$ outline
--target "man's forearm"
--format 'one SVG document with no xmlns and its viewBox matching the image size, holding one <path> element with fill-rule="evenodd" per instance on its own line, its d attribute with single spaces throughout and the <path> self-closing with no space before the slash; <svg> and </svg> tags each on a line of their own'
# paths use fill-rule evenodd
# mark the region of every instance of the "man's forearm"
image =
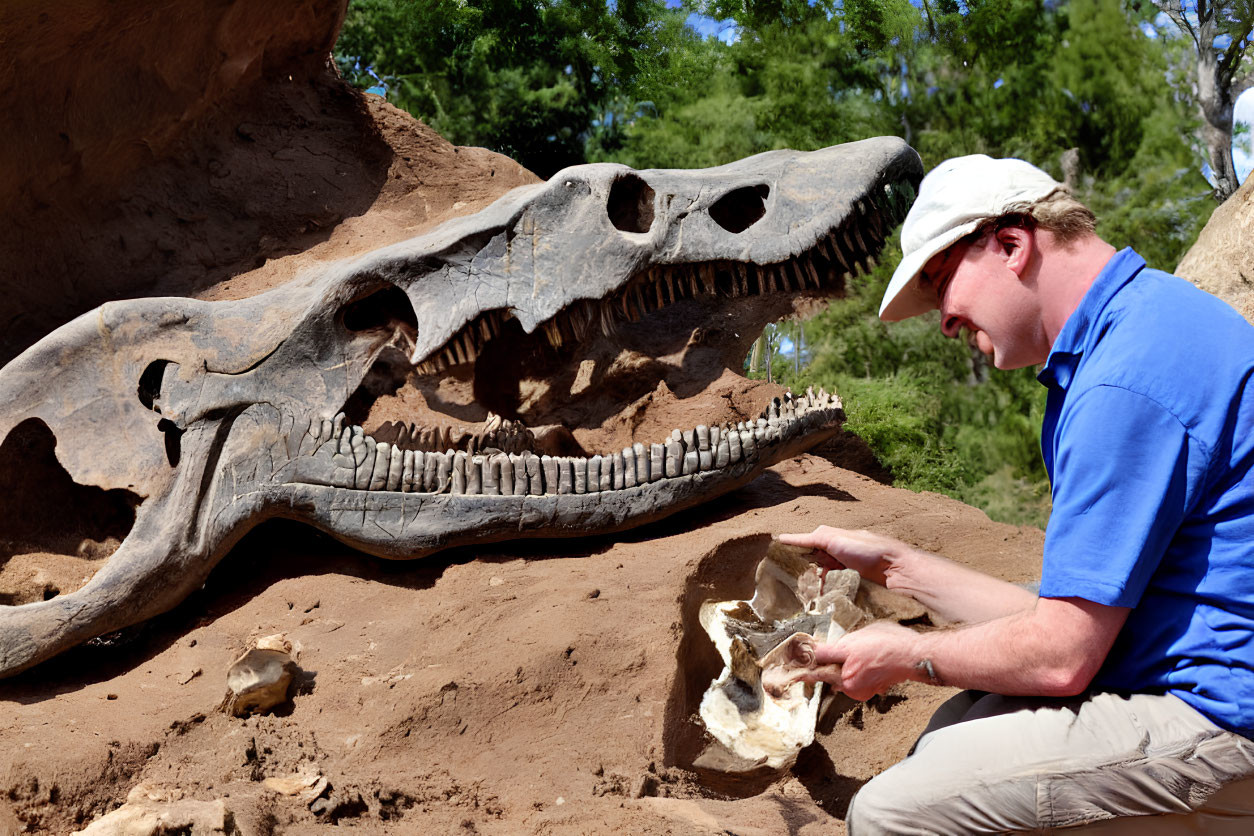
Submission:
<svg viewBox="0 0 1254 836">
<path fill-rule="evenodd" d="M 911 654 L 915 658 L 915 679 L 1010 695 L 1069 696 L 1085 690 L 1096 673 L 1128 612 L 1125 608 L 1105 607 L 1077 599 L 1040 599 L 1037 607 L 993 620 L 954 629 L 917 634 Z"/>
<path fill-rule="evenodd" d="M 1015 613 L 1008 616 L 956 629 L 919 634 L 916 648 L 911 655 L 917 658 L 914 666 L 916 680 L 1007 695 L 1068 696 L 1078 693 L 1086 687 L 1091 676 L 1086 677 L 1074 662 L 1058 653 L 1032 624 L 1031 613 Z"/>
<path fill-rule="evenodd" d="M 836 642 L 815 647 L 815 663 L 841 666 L 837 686 L 856 699 L 864 699 L 906 679 L 1012 695 L 1065 696 L 1075 694 L 1086 688 L 1099 668 L 1127 615 L 1128 609 L 1099 605 L 1082 599 L 1039 599 L 1035 608 L 977 624 L 919 633 L 891 622 L 877 622 L 847 634 Z"/>
<path fill-rule="evenodd" d="M 1037 601 L 1037 596 L 1020 587 L 958 564 L 939 556 L 914 549 L 906 549 L 888 560 L 884 574 L 886 587 L 916 599 L 946 623 L 979 623 L 1031 610 Z"/>
</svg>

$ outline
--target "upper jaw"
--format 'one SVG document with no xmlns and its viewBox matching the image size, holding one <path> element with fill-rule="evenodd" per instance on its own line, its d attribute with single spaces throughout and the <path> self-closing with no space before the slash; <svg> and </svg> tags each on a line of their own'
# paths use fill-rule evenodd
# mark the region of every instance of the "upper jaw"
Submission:
<svg viewBox="0 0 1254 836">
<path fill-rule="evenodd" d="M 608 163 L 562 170 L 546 184 L 520 187 L 480 212 L 447 223 L 426 234 L 333 268 L 342 282 L 358 275 L 397 287 L 408 297 L 407 314 L 416 327 L 411 361 L 427 374 L 476 359 L 486 343 L 512 325 L 556 343 L 611 329 L 614 322 L 638 319 L 652 306 L 740 291 L 741 295 L 786 287 L 839 292 L 836 280 L 856 271 L 877 253 L 910 204 L 922 171 L 917 154 L 897 138 L 879 138 L 806 153 L 778 150 L 712 169 L 635 171 Z"/>
</svg>

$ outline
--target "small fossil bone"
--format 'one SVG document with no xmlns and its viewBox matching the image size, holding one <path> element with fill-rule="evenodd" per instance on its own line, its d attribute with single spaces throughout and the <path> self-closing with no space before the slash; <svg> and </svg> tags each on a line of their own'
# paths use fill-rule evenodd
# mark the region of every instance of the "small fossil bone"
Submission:
<svg viewBox="0 0 1254 836">
<path fill-rule="evenodd" d="M 802 682 L 803 677 L 817 673 L 839 680 L 838 666 L 815 666 L 815 643 L 835 639 L 865 622 L 865 613 L 854 603 L 861 581 L 855 570 L 823 571 L 809 560 L 809 551 L 772 542 L 755 573 L 755 595 L 748 601 L 707 601 L 700 609 L 700 621 L 723 659 L 726 667 L 705 693 L 698 711 L 707 731 L 717 742 L 697 759 L 697 765 L 728 772 L 753 770 L 763 766 L 779 770 L 792 764 L 800 750 L 814 740 L 822 683 Z"/>
</svg>

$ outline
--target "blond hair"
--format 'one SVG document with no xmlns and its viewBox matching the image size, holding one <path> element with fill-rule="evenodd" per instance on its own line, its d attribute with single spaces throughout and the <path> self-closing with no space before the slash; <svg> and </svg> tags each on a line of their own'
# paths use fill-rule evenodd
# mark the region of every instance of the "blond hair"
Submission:
<svg viewBox="0 0 1254 836">
<path fill-rule="evenodd" d="M 1045 229 L 1051 232 L 1060 244 L 1067 245 L 1085 236 L 1095 234 L 1096 218 L 1093 212 L 1073 197 L 1063 185 L 1047 196 L 1034 202 L 1010 207 L 1008 212 L 1000 217 L 986 220 L 970 236 L 974 241 L 1000 229 L 1016 226 Z"/>
</svg>

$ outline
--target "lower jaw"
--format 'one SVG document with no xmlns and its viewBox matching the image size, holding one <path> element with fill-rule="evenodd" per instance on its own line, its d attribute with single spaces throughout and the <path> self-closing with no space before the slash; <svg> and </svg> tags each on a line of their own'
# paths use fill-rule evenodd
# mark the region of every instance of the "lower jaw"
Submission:
<svg viewBox="0 0 1254 836">
<path fill-rule="evenodd" d="M 812 448 L 836 433 L 844 419 L 839 404 L 830 408 L 813 410 L 772 433 L 768 431 L 753 452 L 725 465 L 672 476 L 662 473 L 630 486 L 590 491 L 585 480 L 582 493 L 574 478 L 527 493 L 455 493 L 450 490 L 415 492 L 380 490 L 352 490 L 329 485 L 292 482 L 273 488 L 283 494 L 275 506 L 285 509 L 280 515 L 305 521 L 354 547 L 380 557 L 404 559 L 423 556 L 449 547 L 527 537 L 572 537 L 611 533 L 658 520 L 740 487 L 774 463 Z"/>
</svg>

